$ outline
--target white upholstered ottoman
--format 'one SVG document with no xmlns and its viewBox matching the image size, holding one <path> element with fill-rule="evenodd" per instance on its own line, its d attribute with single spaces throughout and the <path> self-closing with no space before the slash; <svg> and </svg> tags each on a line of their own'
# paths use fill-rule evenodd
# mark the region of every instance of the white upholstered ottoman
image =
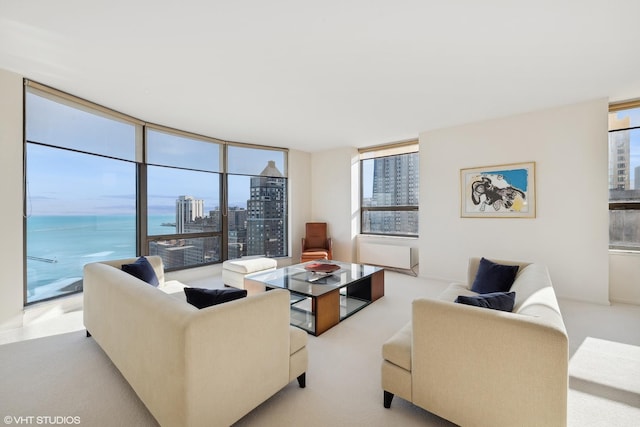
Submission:
<svg viewBox="0 0 640 427">
<path fill-rule="evenodd" d="M 256 258 L 243 258 L 224 261 L 222 269 L 222 278 L 225 285 L 241 289 L 245 289 L 244 282 L 244 277 L 248 274 L 265 271 L 271 271 L 277 269 L 277 261 L 269 258 L 258 257 Z"/>
</svg>

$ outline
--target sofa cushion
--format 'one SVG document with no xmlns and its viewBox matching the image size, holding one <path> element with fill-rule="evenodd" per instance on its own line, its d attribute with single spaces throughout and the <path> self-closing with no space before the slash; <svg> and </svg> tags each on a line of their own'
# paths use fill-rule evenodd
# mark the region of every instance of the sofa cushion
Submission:
<svg viewBox="0 0 640 427">
<path fill-rule="evenodd" d="M 302 258 L 310 260 L 323 259 L 328 260 L 328 250 L 320 248 L 313 248 L 305 250 L 302 254 Z"/>
<path fill-rule="evenodd" d="M 290 326 L 290 355 L 292 355 L 298 351 L 304 348 L 307 344 L 307 339 L 308 335 L 307 332 L 297 327 Z"/>
<path fill-rule="evenodd" d="M 399 330 L 383 344 L 382 351 L 384 360 L 394 364 L 408 371 L 411 371 L 412 365 L 411 359 L 412 345 L 412 323 L 410 322 Z"/>
<path fill-rule="evenodd" d="M 159 285 L 159 281 L 155 272 L 155 271 L 150 263 L 146 258 L 147 257 L 142 256 L 137 259 L 134 263 L 128 264 L 122 264 L 121 269 L 126 272 L 151 285 L 156 287 Z"/>
<path fill-rule="evenodd" d="M 454 301 L 457 303 L 498 310 L 511 312 L 513 309 L 515 301 L 515 292 L 496 292 L 494 293 L 488 293 L 475 296 L 460 296 Z"/>
<path fill-rule="evenodd" d="M 247 291 L 243 289 L 215 289 L 195 288 L 185 287 L 184 292 L 189 303 L 200 309 L 211 306 L 239 299 L 247 296 Z"/>
<path fill-rule="evenodd" d="M 519 268 L 517 265 L 504 265 L 495 263 L 483 257 L 480 261 L 477 273 L 472 286 L 471 290 L 480 294 L 499 292 L 505 292 L 509 291 L 514 281 Z"/>
</svg>

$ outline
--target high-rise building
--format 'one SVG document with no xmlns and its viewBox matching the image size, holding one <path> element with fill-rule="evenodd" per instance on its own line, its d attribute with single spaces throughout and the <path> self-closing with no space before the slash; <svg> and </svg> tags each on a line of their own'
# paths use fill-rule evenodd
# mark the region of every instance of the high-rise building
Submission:
<svg viewBox="0 0 640 427">
<path fill-rule="evenodd" d="M 150 247 L 150 255 L 158 255 L 162 257 L 165 268 L 174 268 L 200 264 L 204 262 L 204 252 L 202 248 L 190 244 L 189 240 L 181 239 L 176 240 L 151 242 Z"/>
<path fill-rule="evenodd" d="M 247 210 L 239 207 L 230 207 L 227 214 L 228 228 L 228 258 L 230 259 L 239 258 L 246 255 L 247 227 Z"/>
<path fill-rule="evenodd" d="M 178 234 L 185 233 L 187 225 L 193 222 L 198 218 L 202 218 L 204 210 L 204 201 L 200 199 L 196 199 L 191 196 L 180 196 L 176 201 L 176 233 Z"/>
<path fill-rule="evenodd" d="M 247 214 L 247 210 L 243 208 L 237 207 L 230 207 L 228 210 L 228 230 L 237 230 L 246 229 Z"/>
<path fill-rule="evenodd" d="M 401 155 L 375 158 L 373 169 L 373 185 L 371 201 L 371 206 L 383 207 L 402 206 L 417 206 L 419 193 L 419 158 L 417 153 L 412 153 Z M 397 211 L 390 211 L 380 215 L 372 215 L 369 227 L 372 232 L 393 234 L 399 232 L 413 232 L 417 234 L 418 220 L 417 212 Z"/>
<path fill-rule="evenodd" d="M 630 135 L 628 131 L 609 132 L 609 190 L 630 190 Z M 629 116 L 618 119 L 615 113 L 609 114 L 609 129 L 625 129 L 630 127 L 630 120 Z"/>
<path fill-rule="evenodd" d="M 417 155 L 405 155 L 382 157 L 374 159 L 373 194 L 372 198 L 376 206 L 386 206 L 417 205 L 418 201 L 417 186 L 418 169 Z"/>
<path fill-rule="evenodd" d="M 222 221 L 220 208 L 216 207 L 215 209 L 208 212 L 208 216 L 205 216 L 202 220 L 198 220 L 195 222 L 201 226 L 199 232 L 208 231 L 218 231 L 222 230 Z"/>
<path fill-rule="evenodd" d="M 250 183 L 250 198 L 247 202 L 247 255 L 262 255 L 271 257 L 287 255 L 287 205 L 286 190 L 287 180 L 277 168 L 274 161 L 269 161 L 268 164 L 259 176 L 252 177 Z"/>
</svg>

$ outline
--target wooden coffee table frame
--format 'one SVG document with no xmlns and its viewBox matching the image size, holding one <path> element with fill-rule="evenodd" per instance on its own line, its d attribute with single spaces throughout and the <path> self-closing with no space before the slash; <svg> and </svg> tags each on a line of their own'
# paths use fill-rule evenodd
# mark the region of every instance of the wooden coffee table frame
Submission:
<svg viewBox="0 0 640 427">
<path fill-rule="evenodd" d="M 289 289 L 293 297 L 300 297 L 299 301 L 303 299 L 311 299 L 311 314 L 314 318 L 313 327 L 308 328 L 292 323 L 296 326 L 300 327 L 313 335 L 318 336 L 376 300 L 384 296 L 384 270 L 380 269 L 371 274 L 337 287 L 336 285 L 328 292 L 316 296 L 297 292 Z M 245 287 L 253 289 L 279 289 L 280 287 L 246 277 L 245 282 Z M 342 298 L 351 299 L 360 301 L 357 308 L 342 314 L 340 308 Z M 291 310 L 296 310 L 294 302 Z"/>
</svg>

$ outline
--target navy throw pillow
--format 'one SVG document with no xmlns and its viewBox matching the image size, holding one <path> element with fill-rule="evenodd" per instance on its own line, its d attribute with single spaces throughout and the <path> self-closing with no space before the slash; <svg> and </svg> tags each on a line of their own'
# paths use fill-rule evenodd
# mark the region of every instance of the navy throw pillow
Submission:
<svg viewBox="0 0 640 427">
<path fill-rule="evenodd" d="M 152 266 L 146 258 L 147 257 L 139 257 L 135 263 L 129 264 L 123 264 L 121 267 L 122 270 L 138 278 L 155 287 L 159 286 L 159 281 L 155 272 Z"/>
<path fill-rule="evenodd" d="M 185 287 L 184 290 L 187 301 L 191 304 L 200 309 L 211 306 L 239 299 L 247 296 L 247 290 L 241 289 L 215 289 L 195 288 Z"/>
<path fill-rule="evenodd" d="M 471 290 L 476 293 L 483 294 L 495 292 L 505 292 L 509 291 L 514 281 L 519 268 L 517 265 L 514 266 L 498 264 L 484 258 L 481 258 L 476 276 L 472 285 Z"/>
<path fill-rule="evenodd" d="M 483 294 L 476 296 L 458 296 L 455 302 L 458 303 L 503 311 L 512 312 L 515 302 L 515 292 L 497 292 L 493 293 Z"/>
</svg>

